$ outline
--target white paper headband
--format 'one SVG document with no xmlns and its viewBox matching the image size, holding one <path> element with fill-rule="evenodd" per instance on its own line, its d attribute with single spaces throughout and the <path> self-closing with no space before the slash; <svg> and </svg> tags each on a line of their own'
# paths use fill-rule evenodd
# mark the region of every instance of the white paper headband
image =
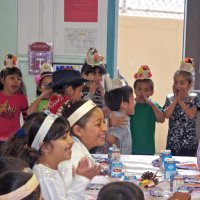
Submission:
<svg viewBox="0 0 200 200">
<path fill-rule="evenodd" d="M 40 146 L 44 139 L 51 126 L 58 117 L 57 115 L 51 113 L 51 114 L 48 115 L 42 124 L 35 137 L 32 143 L 31 147 L 37 150 L 41 149 L 40 148 Z"/>
<path fill-rule="evenodd" d="M 19 188 L 9 193 L 2 195 L 0 195 L 0 200 L 19 200 L 23 199 L 29 195 L 37 188 L 39 184 L 35 175 L 33 175 L 29 181 L 25 184 Z"/>
<path fill-rule="evenodd" d="M 69 121 L 71 127 L 82 117 L 88 112 L 92 109 L 96 107 L 96 105 L 93 101 L 89 100 L 86 102 L 73 113 L 69 116 L 67 120 Z"/>
</svg>

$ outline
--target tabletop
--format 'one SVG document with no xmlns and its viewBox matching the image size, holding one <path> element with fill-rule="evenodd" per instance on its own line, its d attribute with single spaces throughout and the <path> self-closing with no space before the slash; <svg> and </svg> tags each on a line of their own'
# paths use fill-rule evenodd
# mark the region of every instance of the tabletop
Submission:
<svg viewBox="0 0 200 200">
<path fill-rule="evenodd" d="M 155 173 L 157 172 L 157 174 L 159 178 L 159 184 L 155 187 L 143 190 L 145 195 L 145 200 L 156 200 L 167 199 L 170 195 L 171 194 L 170 189 L 170 185 L 169 180 L 165 180 L 164 177 L 164 172 L 159 167 L 155 167 L 152 165 L 152 161 L 159 158 L 159 155 L 150 156 L 144 155 L 121 155 L 120 161 L 123 163 L 122 172 L 127 176 L 136 176 L 138 180 L 144 172 L 149 171 Z M 91 182 L 92 185 L 95 185 L 95 189 L 88 189 L 86 192 L 89 200 L 95 200 L 98 194 L 100 188 L 107 183 L 114 181 L 122 181 L 122 178 L 111 178 L 108 176 L 95 176 Z M 174 156 L 176 157 L 172 157 L 181 164 L 193 164 L 195 165 L 197 161 L 197 157 L 182 157 Z M 178 173 L 182 175 L 200 175 L 200 171 L 199 170 L 191 169 L 178 169 Z M 146 191 L 149 190 L 158 190 L 162 192 L 163 196 L 164 197 L 155 197 L 149 196 L 149 192 Z M 197 190 L 192 192 L 192 200 L 200 200 L 200 190 Z M 107 158 L 107 154 L 94 154 L 93 156 L 100 159 L 103 158 Z M 99 189 L 98 187 L 99 184 Z"/>
</svg>

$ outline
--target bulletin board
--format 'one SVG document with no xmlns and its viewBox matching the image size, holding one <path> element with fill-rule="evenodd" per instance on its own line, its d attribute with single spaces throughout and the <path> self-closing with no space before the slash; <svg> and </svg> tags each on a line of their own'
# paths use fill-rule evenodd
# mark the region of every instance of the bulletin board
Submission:
<svg viewBox="0 0 200 200">
<path fill-rule="evenodd" d="M 35 42 L 44 42 L 53 43 L 54 49 L 54 56 L 74 56 L 76 57 L 85 56 L 87 51 L 91 47 L 96 47 L 101 55 L 106 56 L 107 40 L 107 12 L 108 0 L 18 0 L 18 55 L 27 55 L 28 49 L 28 44 Z"/>
</svg>

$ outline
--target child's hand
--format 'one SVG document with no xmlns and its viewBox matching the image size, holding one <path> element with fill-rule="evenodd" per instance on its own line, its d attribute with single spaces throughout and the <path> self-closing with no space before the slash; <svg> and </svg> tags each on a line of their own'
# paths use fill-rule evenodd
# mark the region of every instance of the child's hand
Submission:
<svg viewBox="0 0 200 200">
<path fill-rule="evenodd" d="M 81 159 L 78 164 L 78 167 L 76 168 L 73 167 L 73 175 L 75 175 L 75 174 L 83 176 L 89 179 L 91 179 L 95 176 L 99 174 L 101 170 L 101 167 L 100 166 L 95 164 L 90 167 L 88 158 L 86 157 L 85 157 Z"/>
<path fill-rule="evenodd" d="M 95 81 L 91 81 L 89 84 L 89 91 L 90 95 L 94 95 L 98 85 L 97 85 Z"/>
<path fill-rule="evenodd" d="M 178 96 L 179 90 L 176 89 L 174 85 L 172 86 L 174 97 L 177 98 Z"/>
<path fill-rule="evenodd" d="M 104 93 L 105 94 L 103 85 L 100 83 L 96 86 L 99 88 L 99 89 L 101 97 L 104 97 Z"/>
<path fill-rule="evenodd" d="M 184 88 L 180 88 L 178 95 L 178 99 L 177 97 L 179 103 L 182 102 L 184 102 L 185 98 L 186 100 L 187 95 L 188 95 L 186 90 Z"/>
<path fill-rule="evenodd" d="M 46 89 L 45 91 L 41 93 L 40 98 L 43 99 L 49 99 L 50 95 L 51 95 L 52 91 L 51 89 Z"/>
</svg>

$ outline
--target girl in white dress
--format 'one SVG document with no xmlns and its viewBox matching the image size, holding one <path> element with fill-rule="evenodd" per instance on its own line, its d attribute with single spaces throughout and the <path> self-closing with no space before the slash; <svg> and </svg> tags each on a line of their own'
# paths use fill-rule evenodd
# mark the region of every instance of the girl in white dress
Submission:
<svg viewBox="0 0 200 200">
<path fill-rule="evenodd" d="M 70 131 L 73 136 L 74 144 L 72 148 L 72 154 L 71 159 L 60 163 L 58 168 L 62 174 L 67 185 L 71 184 L 72 179 L 73 175 L 69 176 L 71 165 L 77 167 L 79 160 L 86 157 L 89 161 L 90 166 L 93 166 L 95 162 L 90 153 L 89 154 L 89 150 L 96 146 L 104 146 L 107 127 L 104 121 L 104 117 L 103 113 L 100 108 L 98 108 L 94 102 L 90 100 L 83 100 L 73 103 L 69 103 L 63 108 L 62 115 L 67 118 L 69 122 L 71 127 Z M 67 174 L 68 176 L 66 176 L 66 172 Z"/>
<path fill-rule="evenodd" d="M 74 200 L 85 199 L 84 195 L 84 191 L 89 182 L 89 178 L 90 179 L 100 171 L 100 167 L 96 165 L 89 167 L 88 161 L 85 159 L 80 161 L 77 167 L 73 169 L 73 180 L 70 186 L 68 188 L 63 180 L 63 178 L 60 174 L 58 170 L 58 165 L 61 161 L 71 159 L 71 149 L 73 144 L 73 140 L 69 133 L 69 124 L 66 119 L 53 114 L 38 113 L 38 114 L 32 121 L 32 125 L 30 125 L 28 132 L 27 144 L 25 148 L 20 157 L 27 161 L 31 167 L 33 164 L 33 170 L 38 179 L 41 188 L 42 194 L 45 200 Z"/>
</svg>

